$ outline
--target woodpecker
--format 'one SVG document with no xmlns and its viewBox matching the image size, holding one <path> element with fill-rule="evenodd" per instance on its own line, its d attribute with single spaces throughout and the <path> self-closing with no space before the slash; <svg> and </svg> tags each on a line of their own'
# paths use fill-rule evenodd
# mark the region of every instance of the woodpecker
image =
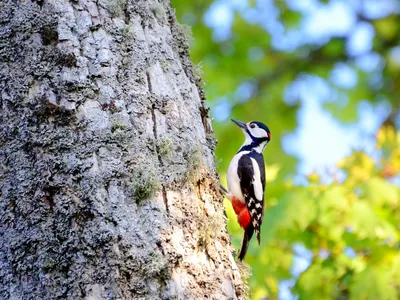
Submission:
<svg viewBox="0 0 400 300">
<path fill-rule="evenodd" d="M 241 128 L 245 136 L 245 141 L 231 161 L 227 172 L 228 191 L 221 186 L 221 188 L 231 202 L 238 219 L 240 226 L 244 229 L 244 233 L 238 256 L 240 260 L 243 260 L 247 251 L 249 242 L 255 230 L 259 246 L 260 244 L 260 235 L 261 225 L 263 221 L 264 209 L 265 171 L 265 166 L 262 153 L 272 137 L 269 128 L 264 124 L 260 122 L 254 121 L 246 123 L 232 119 L 233 122 Z"/>
</svg>

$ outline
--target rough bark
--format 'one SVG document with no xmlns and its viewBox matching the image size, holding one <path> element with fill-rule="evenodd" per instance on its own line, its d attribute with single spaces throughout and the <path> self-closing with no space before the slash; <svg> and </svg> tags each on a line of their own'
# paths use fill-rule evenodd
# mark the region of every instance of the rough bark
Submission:
<svg viewBox="0 0 400 300">
<path fill-rule="evenodd" d="M 213 158 L 214 140 L 201 89 L 193 73 L 182 28 L 177 24 L 168 0 L 96 0 L 9 1 L 1 0 L 0 5 L 0 94 L 1 98 L 0 143 L 0 299 L 232 299 L 245 297 L 241 278 L 232 253 Z"/>
</svg>

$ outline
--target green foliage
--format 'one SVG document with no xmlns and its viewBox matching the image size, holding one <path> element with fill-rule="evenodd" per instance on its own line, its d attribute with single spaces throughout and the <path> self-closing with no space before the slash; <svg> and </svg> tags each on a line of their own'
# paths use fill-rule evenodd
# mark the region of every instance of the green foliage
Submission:
<svg viewBox="0 0 400 300">
<path fill-rule="evenodd" d="M 384 159 L 374 160 L 362 152 L 355 152 L 339 163 L 340 169 L 346 173 L 346 179 L 342 182 L 335 181 L 328 185 L 320 182 L 318 176 L 313 175 L 309 176 L 309 186 L 296 187 L 286 184 L 286 191 L 265 213 L 265 224 L 262 234 L 262 244 L 260 248 L 254 245 L 250 248 L 247 260 L 253 267 L 253 276 L 250 281 L 254 295 L 276 297 L 279 280 L 291 278 L 290 271 L 294 255 L 293 246 L 302 243 L 312 254 L 311 266 L 295 281 L 294 292 L 302 299 L 337 299 L 349 294 L 351 299 L 397 299 L 400 295 L 400 254 L 398 250 L 400 242 L 399 228 L 400 220 L 400 187 L 388 180 L 400 174 L 400 170 L 389 174 L 384 172 L 388 165 L 393 165 L 394 161 Z M 383 141 L 390 139 L 387 135 L 389 131 L 384 127 L 378 134 Z M 392 149 L 393 153 L 400 150 L 400 132 Z M 355 255 L 347 255 L 345 249 L 352 249 Z M 229 223 L 232 233 L 236 232 L 233 225 Z M 234 213 L 228 210 L 229 217 Z M 265 290 L 260 295 L 259 290 Z"/>
<path fill-rule="evenodd" d="M 346 33 L 311 40 L 300 28 L 314 8 L 330 6 L 334 1 L 314 1 L 307 10 L 294 10 L 287 6 L 288 1 L 272 1 L 264 20 L 276 20 L 276 26 L 266 26 L 256 18 L 249 18 L 247 13 L 256 8 L 258 15 L 266 13 L 258 9 L 261 1 L 248 1 L 241 10 L 230 1 L 213 1 L 209 0 L 179 1 L 173 3 L 179 20 L 190 24 L 194 38 L 191 42 L 191 58 L 196 63 L 201 62 L 206 96 L 213 112 L 218 105 L 224 104 L 232 117 L 244 121 L 257 120 L 265 122 L 271 129 L 272 139 L 266 150 L 267 178 L 266 207 L 261 246 L 251 243 L 246 260 L 252 267 L 252 274 L 249 280 L 252 299 L 277 298 L 281 280 L 294 278 L 293 293 L 304 299 L 396 299 L 400 297 L 400 257 L 399 253 L 400 193 L 398 182 L 394 178 L 400 174 L 400 134 L 395 128 L 400 109 L 400 64 L 398 58 L 400 31 L 399 12 L 372 18 L 359 10 L 354 13 L 355 26 Z M 318 78 L 330 90 L 320 104 L 341 124 L 353 124 L 360 116 L 360 102 L 367 101 L 373 105 L 387 103 L 391 104 L 391 112 L 376 136 L 377 152 L 371 157 L 361 150 L 355 151 L 337 165 L 337 173 L 323 180 L 316 174 L 309 174 L 307 185 L 295 186 L 292 179 L 296 173 L 296 159 L 285 152 L 280 139 L 300 126 L 299 111 L 308 100 L 298 94 L 287 96 L 288 89 L 305 78 L 305 87 L 313 95 L 313 83 L 308 78 Z M 240 133 L 227 119 L 213 124 L 219 143 L 216 152 L 221 180 L 224 184 L 229 161 L 241 144 Z M 213 39 L 214 30 L 203 23 L 207 11 L 216 4 L 226 3 L 233 12 L 230 34 L 221 39 Z M 373 34 L 372 49 L 354 54 L 349 51 L 349 44 L 357 25 L 369 26 Z M 303 245 L 312 255 L 310 266 L 297 277 L 291 273 L 295 256 L 294 245 Z M 230 203 L 225 202 L 233 244 L 238 248 L 242 235 Z M 333 71 L 340 66 L 345 66 L 356 76 L 352 84 L 339 84 L 344 81 Z M 296 45 L 285 48 L 283 39 L 277 39 L 280 33 L 291 34 L 293 41 L 302 40 Z M 375 67 L 363 68 L 359 61 L 372 59 L 367 55 L 379 57 Z M 244 97 L 238 92 L 243 85 L 250 87 Z M 200 170 L 199 166 L 189 161 L 193 170 Z M 350 5 L 344 0 L 343 5 Z M 317 148 L 319 141 L 314 141 Z"/>
</svg>

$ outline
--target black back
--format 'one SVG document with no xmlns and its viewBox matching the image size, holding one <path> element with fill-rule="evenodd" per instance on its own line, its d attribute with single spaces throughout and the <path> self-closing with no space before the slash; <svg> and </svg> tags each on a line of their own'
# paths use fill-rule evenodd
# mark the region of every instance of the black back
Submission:
<svg viewBox="0 0 400 300">
<path fill-rule="evenodd" d="M 252 220 L 256 219 L 257 220 L 256 224 L 254 228 L 257 233 L 257 237 L 259 241 L 259 237 L 260 227 L 263 221 L 264 209 L 264 203 L 263 199 L 257 199 L 255 195 L 253 182 L 254 178 L 254 172 L 253 165 L 251 159 L 252 158 L 256 161 L 259 167 L 260 171 L 260 176 L 264 197 L 265 183 L 265 168 L 263 156 L 259 153 L 255 151 L 252 151 L 247 154 L 242 155 L 238 163 L 238 177 L 239 175 L 241 189 L 243 193 L 247 207 L 250 213 Z M 256 203 L 260 203 L 262 205 L 261 209 L 256 207 Z"/>
</svg>

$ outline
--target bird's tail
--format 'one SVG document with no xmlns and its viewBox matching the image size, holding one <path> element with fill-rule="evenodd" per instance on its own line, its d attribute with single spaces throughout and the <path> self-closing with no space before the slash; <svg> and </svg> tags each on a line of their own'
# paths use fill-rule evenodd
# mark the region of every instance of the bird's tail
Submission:
<svg viewBox="0 0 400 300">
<path fill-rule="evenodd" d="M 241 261 L 243 260 L 247 252 L 250 239 L 252 238 L 254 232 L 254 228 L 252 224 L 253 223 L 250 223 L 245 230 L 244 233 L 238 256 Z"/>
</svg>

